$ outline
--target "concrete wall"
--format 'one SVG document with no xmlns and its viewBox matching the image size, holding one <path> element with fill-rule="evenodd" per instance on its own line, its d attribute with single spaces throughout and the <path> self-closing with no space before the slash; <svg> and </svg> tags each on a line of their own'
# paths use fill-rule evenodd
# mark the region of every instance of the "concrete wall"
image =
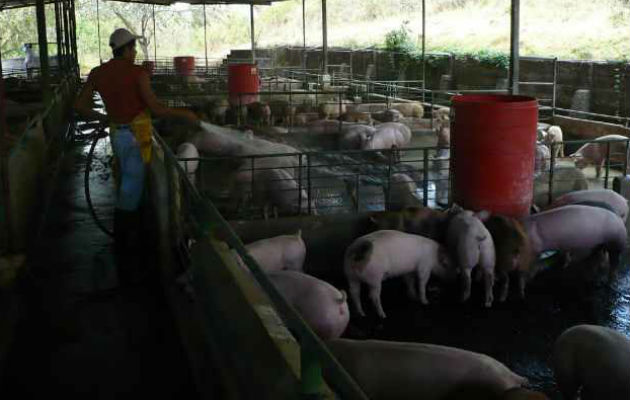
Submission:
<svg viewBox="0 0 630 400">
<path fill-rule="evenodd" d="M 42 120 L 38 118 L 24 134 L 19 142 L 10 153 L 8 166 L 10 201 L 9 207 L 11 222 L 10 232 L 14 250 L 20 251 L 26 248 L 29 235 L 32 231 L 32 227 L 37 217 L 34 212 L 39 204 L 39 199 L 42 193 L 41 181 L 45 160 L 46 144 Z"/>
<path fill-rule="evenodd" d="M 558 61 L 557 93 L 557 107 L 569 109 L 577 107 L 595 113 L 624 116 L 630 116 L 630 103 L 627 99 L 627 89 L 630 85 L 630 72 L 627 64 L 616 62 Z M 492 89 L 506 87 L 508 72 L 506 68 L 489 65 L 471 58 L 454 58 L 446 55 L 441 57 L 433 57 L 427 62 L 426 75 L 427 88 L 440 89 L 440 83 L 443 75 L 451 76 L 448 89 L 472 89 L 477 88 Z M 422 62 L 415 60 L 409 60 L 404 71 L 395 70 L 394 65 L 400 65 L 401 61 L 400 56 L 377 50 L 363 50 L 352 53 L 351 61 L 353 73 L 364 75 L 371 67 L 376 75 L 374 79 L 386 80 L 399 79 L 416 80 L 422 77 Z M 554 63 L 553 59 L 535 58 L 522 58 L 520 82 L 553 82 L 554 72 Z M 275 58 L 281 65 L 302 66 L 302 48 L 276 48 L 271 53 L 279 53 L 283 55 Z M 552 85 L 521 85 L 521 93 L 548 100 L 544 105 L 551 105 Z M 349 63 L 350 57 L 347 49 L 329 49 L 329 64 Z M 307 67 L 313 69 L 320 68 L 322 61 L 321 49 L 308 49 L 307 54 Z M 576 97 L 577 90 L 583 90 Z"/>
</svg>

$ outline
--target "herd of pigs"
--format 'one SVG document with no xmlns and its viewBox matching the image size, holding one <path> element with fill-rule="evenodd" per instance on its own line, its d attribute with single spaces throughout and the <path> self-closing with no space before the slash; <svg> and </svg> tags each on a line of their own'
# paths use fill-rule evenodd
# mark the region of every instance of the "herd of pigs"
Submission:
<svg viewBox="0 0 630 400">
<path fill-rule="evenodd" d="M 482 282 L 484 307 L 491 307 L 494 300 L 494 283 L 498 283 L 498 301 L 507 300 L 510 278 L 515 279 L 518 297 L 525 297 L 525 284 L 538 273 L 538 255 L 551 249 L 560 252 L 564 267 L 579 258 L 586 259 L 596 273 L 606 272 L 611 280 L 627 242 L 626 220 L 628 216 L 628 202 L 613 190 L 580 190 L 562 196 L 543 211 L 520 219 L 511 218 L 483 211 L 475 213 L 455 205 L 446 211 L 423 208 L 407 208 L 399 212 L 378 212 L 370 216 L 376 231 L 356 239 L 345 251 L 343 266 L 352 305 L 358 316 L 366 316 L 361 300 L 361 286 L 367 287 L 370 302 L 379 318 L 387 318 L 381 302 L 381 284 L 385 279 L 403 278 L 410 299 L 427 305 L 426 285 L 431 277 L 437 277 L 439 282 L 461 282 L 461 302 L 469 300 L 473 278 Z M 307 249 L 300 232 L 259 240 L 245 247 L 279 291 L 319 336 L 326 340 L 332 352 L 372 399 L 545 399 L 544 395 L 524 389 L 527 380 L 510 371 L 505 365 L 485 355 L 438 345 L 369 340 L 361 341 L 340 338 L 349 323 L 350 315 L 346 292 L 303 272 Z M 574 399 L 579 391 L 582 399 L 626 399 L 630 393 L 630 339 L 612 330 L 600 326 L 581 325 L 568 330 L 556 340 L 552 361 L 558 387 L 565 399 Z M 245 267 L 239 256 L 234 252 L 237 263 Z"/>
<path fill-rule="evenodd" d="M 251 200 L 252 209 L 261 209 L 266 218 L 271 210 L 277 215 L 293 215 L 307 210 L 309 201 L 306 191 L 299 188 L 300 166 L 306 167 L 305 160 L 299 157 L 300 149 L 287 144 L 260 137 L 259 133 L 274 133 L 277 124 L 302 127 L 309 134 L 337 135 L 338 148 L 345 150 L 378 150 L 408 147 L 412 137 L 410 120 L 418 120 L 425 114 L 422 105 L 417 102 L 386 104 L 355 104 L 346 102 L 323 102 L 316 107 L 306 104 L 294 105 L 284 100 L 273 100 L 268 103 L 254 102 L 240 108 L 242 114 L 241 125 L 251 129 L 239 130 L 232 126 L 237 124 L 233 114 L 239 112 L 226 101 L 220 99 L 196 110 L 204 122 L 201 129 L 190 131 L 178 139 L 176 147 L 178 157 L 194 161 L 182 162 L 192 180 L 200 163 L 193 160 L 200 156 L 217 157 L 233 157 L 229 183 L 229 194 L 232 204 L 242 205 L 244 201 Z M 549 169 L 552 150 L 556 159 L 564 157 L 563 133 L 560 127 L 553 126 L 539 130 L 536 148 L 534 204 L 546 206 L 551 186 L 556 196 L 572 191 L 588 189 L 590 185 L 581 169 L 594 164 L 598 178 L 609 153 L 611 165 L 623 164 L 626 151 L 626 141 L 605 142 L 611 140 L 627 140 L 621 135 L 607 135 L 583 146 L 569 156 L 573 163 L 556 162 L 553 171 Z M 450 109 L 440 108 L 432 112 L 433 124 L 438 150 L 431 153 L 430 169 L 426 175 L 414 172 L 394 171 L 390 178 L 390 184 L 383 187 L 388 191 L 389 209 L 397 210 L 407 206 L 419 206 L 425 203 L 417 183 L 425 179 L 435 184 L 435 199 L 437 204 L 444 205 L 448 203 L 448 182 L 450 134 Z M 250 161 L 242 157 L 257 156 L 254 170 Z"/>
<path fill-rule="evenodd" d="M 560 252 L 564 268 L 579 259 L 587 259 L 594 272 L 607 271 L 611 280 L 627 242 L 628 202 L 611 190 L 590 190 L 581 168 L 594 163 L 598 178 L 608 153 L 614 163 L 618 154 L 625 154 L 625 142 L 611 142 L 609 151 L 605 140 L 627 138 L 610 134 L 582 147 L 569 157 L 576 163 L 565 172 L 556 170 L 554 178 L 568 183 L 566 193 L 537 213 L 519 219 L 462 209 L 456 205 L 445 211 L 419 207 L 415 180 L 404 174 L 393 174 L 390 208 L 399 211 L 377 212 L 371 218 L 376 231 L 356 239 L 346 250 L 343 265 L 350 301 L 357 316 L 366 316 L 361 297 L 361 287 L 367 287 L 368 299 L 379 318 L 387 318 L 381 302 L 381 284 L 385 279 L 402 278 L 410 299 L 427 304 L 427 283 L 432 276 L 441 282 L 461 284 L 460 301 L 470 299 L 473 280 L 481 282 L 483 306 L 492 307 L 496 281 L 498 301 L 507 300 L 511 277 L 515 282 L 518 296 L 524 299 L 526 283 L 534 278 L 540 268 L 539 255 L 549 251 Z M 360 341 L 340 338 L 351 320 L 347 292 L 303 272 L 307 250 L 300 232 L 252 242 L 245 247 L 279 291 L 321 338 L 371 399 L 546 399 L 545 395 L 525 389 L 528 381 L 489 356 L 460 349 L 429 344 L 370 340 Z M 322 103 L 317 110 L 295 107 L 284 101 L 253 103 L 241 109 L 241 114 L 227 103 L 216 103 L 200 115 L 206 122 L 177 146 L 177 153 L 191 180 L 195 179 L 199 156 L 244 156 L 282 154 L 286 156 L 257 159 L 256 171 L 244 163 L 237 163 L 232 191 L 240 201 L 246 191 L 252 190 L 252 200 L 268 214 L 268 208 L 288 215 L 307 208 L 308 196 L 298 185 L 299 168 L 305 166 L 294 147 L 257 137 L 250 131 L 241 131 L 223 126 L 236 120 L 247 121 L 254 126 L 292 125 L 305 127 L 311 133 L 338 133 L 340 149 L 376 150 L 406 147 L 411 141 L 411 129 L 400 120 L 407 117 L 422 118 L 422 107 L 416 103 L 406 103 L 375 111 L 368 105 L 352 105 L 345 102 Z M 630 340 L 607 327 L 580 325 L 567 330 L 556 340 L 552 360 L 557 386 L 565 399 L 574 399 L 579 392 L 581 399 L 625 399 L 630 397 Z M 553 126 L 540 132 L 536 148 L 535 176 L 547 181 L 550 156 L 564 157 L 562 130 Z M 448 162 L 450 139 L 449 110 L 444 108 L 433 112 L 437 146 L 443 149 L 435 153 L 434 170 L 444 170 L 441 159 Z M 446 187 L 436 187 L 436 197 L 445 197 Z M 245 267 L 239 256 L 234 252 L 238 264 Z"/>
</svg>

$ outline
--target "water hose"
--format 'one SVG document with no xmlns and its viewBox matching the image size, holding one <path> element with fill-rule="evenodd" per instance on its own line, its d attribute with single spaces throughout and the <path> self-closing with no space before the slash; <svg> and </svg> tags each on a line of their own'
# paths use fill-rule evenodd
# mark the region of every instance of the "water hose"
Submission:
<svg viewBox="0 0 630 400">
<path fill-rule="evenodd" d="M 87 156 L 84 177 L 84 186 L 85 196 L 90 214 L 99 228 L 106 234 L 111 237 L 113 237 L 113 232 L 108 229 L 99 218 L 93 205 L 90 194 L 90 180 L 89 180 L 92 163 L 96 146 L 100 139 L 107 137 L 107 133 L 103 127 L 100 127 L 95 130 L 93 139 Z"/>
</svg>

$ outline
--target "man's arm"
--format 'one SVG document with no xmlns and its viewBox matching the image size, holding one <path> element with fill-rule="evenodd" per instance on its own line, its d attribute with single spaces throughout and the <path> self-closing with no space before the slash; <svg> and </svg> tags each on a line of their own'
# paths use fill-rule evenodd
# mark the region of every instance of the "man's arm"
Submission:
<svg viewBox="0 0 630 400">
<path fill-rule="evenodd" d="M 93 102 L 92 98 L 94 90 L 93 83 L 89 77 L 87 81 L 83 87 L 74 105 L 74 109 L 79 115 L 87 120 L 97 120 L 105 123 L 109 122 L 107 116 L 93 109 Z"/>
<path fill-rule="evenodd" d="M 184 109 L 177 109 L 164 106 L 156 97 L 151 88 L 149 78 L 147 74 L 141 74 L 139 85 L 140 85 L 140 93 L 144 101 L 153 115 L 157 117 L 170 117 L 186 119 L 194 123 L 198 123 L 199 119 L 192 111 Z"/>
</svg>

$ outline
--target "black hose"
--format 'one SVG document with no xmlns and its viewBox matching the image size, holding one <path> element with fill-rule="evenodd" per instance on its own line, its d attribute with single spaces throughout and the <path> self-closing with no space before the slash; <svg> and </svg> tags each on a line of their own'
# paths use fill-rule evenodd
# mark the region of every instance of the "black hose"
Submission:
<svg viewBox="0 0 630 400">
<path fill-rule="evenodd" d="M 97 144 L 100 139 L 107 137 L 107 134 L 103 128 L 95 130 L 94 137 L 87 156 L 84 177 L 84 185 L 85 195 L 88 206 L 89 211 L 98 227 L 106 234 L 111 237 L 113 237 L 113 232 L 108 229 L 102 222 L 99 218 L 92 203 L 90 193 L 90 182 L 89 178 L 91 169 L 92 162 L 94 155 L 95 149 Z"/>
</svg>

